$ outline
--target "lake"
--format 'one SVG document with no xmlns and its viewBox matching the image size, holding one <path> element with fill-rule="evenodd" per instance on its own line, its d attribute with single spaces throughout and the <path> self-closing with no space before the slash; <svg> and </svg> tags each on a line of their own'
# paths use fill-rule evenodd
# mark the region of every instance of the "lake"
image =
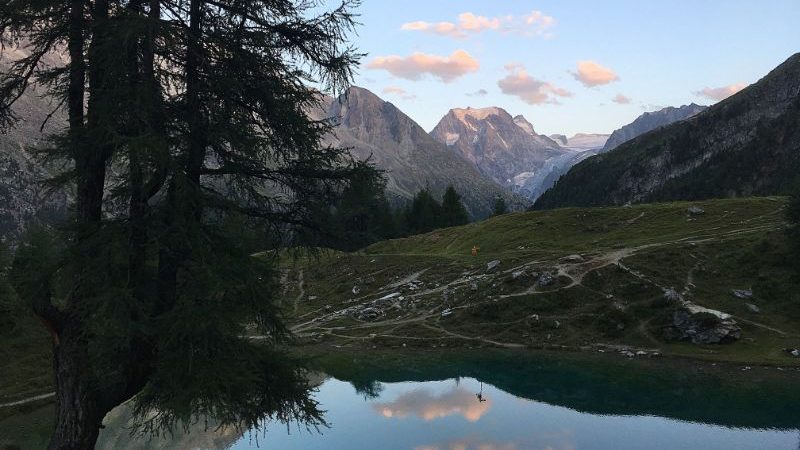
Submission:
<svg viewBox="0 0 800 450">
<path fill-rule="evenodd" d="M 166 438 L 132 437 L 128 424 L 130 409 L 122 407 L 110 413 L 96 449 L 100 450 L 132 450 L 259 449 L 438 450 L 707 449 L 800 450 L 800 371 L 796 368 L 766 368 L 666 360 L 639 361 L 607 355 L 596 359 L 566 354 L 544 355 L 515 352 L 457 354 L 424 352 L 417 354 L 359 354 L 335 353 L 321 358 L 313 367 L 318 400 L 330 426 L 316 431 L 271 422 L 256 430 L 217 429 L 212 421 L 195 425 L 189 434 Z M 46 433 L 30 424 L 50 417 L 52 405 L 0 421 L 0 449 L 12 442 L 22 450 L 42 448 Z M 2 439 L 10 430 L 18 435 L 15 442 Z M 20 430 L 26 426 L 39 431 L 40 437 Z"/>
<path fill-rule="evenodd" d="M 746 368 L 657 361 L 642 363 L 621 358 L 606 357 L 592 360 L 560 357 L 522 356 L 513 352 L 487 355 L 430 355 L 405 359 L 390 356 L 371 358 L 367 355 L 338 356 L 321 364 L 328 374 L 315 393 L 330 426 L 317 432 L 273 423 L 244 433 L 196 431 L 191 439 L 182 438 L 171 443 L 150 441 L 147 447 L 162 449 L 214 448 L 283 450 L 300 449 L 470 450 L 577 449 L 617 450 L 628 449 L 773 449 L 800 450 L 800 372 L 787 373 L 773 368 Z M 142 448 L 143 442 L 123 444 L 125 437 L 117 431 L 104 433 L 107 442 L 98 449 Z"/>
</svg>

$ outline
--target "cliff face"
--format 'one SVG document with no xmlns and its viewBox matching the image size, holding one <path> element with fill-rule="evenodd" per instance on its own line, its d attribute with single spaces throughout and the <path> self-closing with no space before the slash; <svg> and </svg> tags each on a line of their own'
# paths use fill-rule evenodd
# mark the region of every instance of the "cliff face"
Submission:
<svg viewBox="0 0 800 450">
<path fill-rule="evenodd" d="M 480 109 L 452 109 L 437 125 L 431 133 L 432 137 L 445 145 L 453 152 L 472 164 L 480 173 L 511 190 L 530 198 L 534 197 L 539 182 L 544 176 L 549 164 L 569 152 L 561 147 L 551 138 L 536 133 L 532 124 L 522 116 L 513 117 L 502 108 L 492 107 Z"/>
<path fill-rule="evenodd" d="M 652 131 L 625 143 L 612 151 L 590 158 L 575 166 L 549 191 L 536 202 L 535 208 L 549 208 L 565 206 L 595 206 L 647 201 L 778 194 L 786 192 L 800 172 L 800 54 L 795 54 L 759 81 L 729 98 L 688 119 Z"/>
</svg>

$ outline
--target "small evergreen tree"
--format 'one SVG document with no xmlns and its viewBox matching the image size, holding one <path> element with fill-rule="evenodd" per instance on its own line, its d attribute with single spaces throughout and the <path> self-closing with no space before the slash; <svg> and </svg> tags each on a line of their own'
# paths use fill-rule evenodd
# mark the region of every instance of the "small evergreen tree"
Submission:
<svg viewBox="0 0 800 450">
<path fill-rule="evenodd" d="M 419 191 L 414 198 L 409 209 L 406 212 L 406 221 L 408 225 L 408 231 L 412 234 L 424 233 L 433 230 L 442 226 L 442 206 L 431 194 L 429 190 L 426 188 Z"/>
<path fill-rule="evenodd" d="M 459 194 L 455 190 L 453 186 L 449 185 L 446 189 L 443 197 L 441 210 L 442 214 L 440 222 L 440 227 L 447 227 L 463 225 L 469 222 L 469 216 Z"/>
<path fill-rule="evenodd" d="M 332 238 L 330 247 L 342 250 L 354 250 L 384 239 L 388 239 L 396 235 L 394 220 L 391 209 L 385 195 L 385 180 L 380 177 L 376 177 L 372 170 L 365 168 L 363 174 L 356 175 L 344 190 L 340 200 L 336 205 L 333 220 L 338 231 L 338 235 Z"/>
<path fill-rule="evenodd" d="M 505 214 L 508 212 L 506 203 L 504 198 L 499 195 L 496 199 L 494 206 L 492 215 L 497 216 Z"/>
</svg>

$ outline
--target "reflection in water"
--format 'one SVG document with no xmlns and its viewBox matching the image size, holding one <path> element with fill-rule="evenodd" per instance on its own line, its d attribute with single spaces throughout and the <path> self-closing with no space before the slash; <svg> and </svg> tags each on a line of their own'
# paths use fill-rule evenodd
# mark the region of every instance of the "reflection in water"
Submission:
<svg viewBox="0 0 800 450">
<path fill-rule="evenodd" d="M 437 359 L 429 367 L 378 364 L 371 371 L 361 366 L 338 365 L 350 370 L 349 376 L 333 372 L 314 395 L 332 427 L 317 434 L 270 424 L 242 433 L 232 430 L 218 430 L 199 423 L 188 436 L 178 435 L 170 439 L 141 440 L 131 437 L 127 425 L 130 415 L 124 409 L 108 416 L 97 450 L 194 450 L 219 449 L 242 450 L 375 450 L 643 450 L 703 449 L 708 450 L 799 450 L 798 433 L 800 426 L 800 382 L 796 373 L 762 372 L 723 371 L 711 374 L 665 370 L 661 367 L 638 369 L 629 362 L 606 367 L 604 360 L 597 364 L 540 360 L 520 361 L 517 354 L 510 360 L 469 360 L 448 365 Z M 0 449 L 8 442 L 6 426 L 18 427 L 19 421 L 0 420 Z M 40 450 L 42 445 L 30 444 L 12 435 L 10 443 L 22 443 L 21 450 Z"/>
<path fill-rule="evenodd" d="M 417 389 L 404 393 L 391 402 L 374 404 L 372 408 L 386 418 L 404 418 L 410 415 L 414 415 L 426 421 L 432 420 L 453 415 L 460 415 L 470 422 L 476 422 L 491 408 L 491 402 L 479 396 L 477 400 L 474 394 L 461 387 L 455 387 L 447 392 L 437 395 L 424 388 Z"/>
<path fill-rule="evenodd" d="M 516 444 L 510 442 L 506 443 L 497 443 L 478 441 L 461 440 L 447 443 L 445 444 L 417 446 L 414 450 L 517 450 L 519 449 Z"/>
<path fill-rule="evenodd" d="M 382 383 L 374 385 L 377 398 L 365 398 L 347 382 L 329 378 L 315 395 L 333 428 L 323 430 L 323 434 L 292 431 L 289 435 L 284 428 L 273 424 L 241 434 L 234 430 L 207 428 L 205 423 L 196 424 L 188 435 L 178 434 L 170 438 L 143 439 L 130 436 L 130 410 L 121 408 L 108 416 L 96 450 L 194 450 L 219 449 L 242 450 L 303 450 L 314 449 L 337 450 L 560 450 L 665 450 L 699 448 L 707 450 L 798 450 L 798 428 L 739 428 L 649 416 L 606 415 L 583 412 L 512 395 L 490 384 L 485 384 L 481 390 L 479 380 L 464 377 L 458 386 L 453 380 L 418 382 Z M 753 404 L 736 402 L 732 397 L 729 409 L 752 412 Z M 42 448 L 23 445 L 22 450 Z M 476 392 L 485 398 L 485 403 L 478 400 Z M 788 393 L 792 391 L 792 385 L 784 385 Z M 0 444 L 3 429 L 0 422 Z"/>
</svg>

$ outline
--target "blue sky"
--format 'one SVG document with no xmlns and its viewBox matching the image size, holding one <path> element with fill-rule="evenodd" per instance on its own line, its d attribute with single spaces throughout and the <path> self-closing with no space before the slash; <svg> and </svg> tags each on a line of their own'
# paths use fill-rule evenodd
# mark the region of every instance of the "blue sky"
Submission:
<svg viewBox="0 0 800 450">
<path fill-rule="evenodd" d="M 643 0 L 592 1 L 462 0 L 365 0 L 359 11 L 362 24 L 353 40 L 360 50 L 368 53 L 355 82 L 398 106 L 429 131 L 451 107 L 501 106 L 513 115 L 524 114 L 541 134 L 589 132 L 608 133 L 632 120 L 645 111 L 691 103 L 710 104 L 745 85 L 754 82 L 800 49 L 800 0 L 722 1 L 700 0 L 647 1 Z M 467 96 L 484 90 L 486 95 Z"/>
</svg>

